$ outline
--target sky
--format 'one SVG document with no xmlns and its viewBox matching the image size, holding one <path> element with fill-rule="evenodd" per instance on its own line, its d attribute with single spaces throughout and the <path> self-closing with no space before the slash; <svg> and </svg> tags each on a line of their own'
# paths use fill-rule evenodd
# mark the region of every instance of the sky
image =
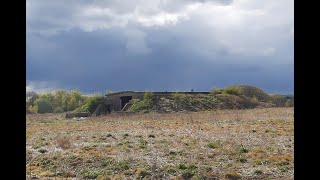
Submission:
<svg viewBox="0 0 320 180">
<path fill-rule="evenodd" d="M 133 90 L 138 91 L 193 91 L 208 91 L 214 88 L 222 88 L 232 85 L 243 84 L 256 86 L 269 93 L 293 94 L 294 84 L 294 4 L 292 0 L 180 0 L 69 0 L 26 0 L 26 90 L 40 93 L 63 89 L 69 90 L 74 89 L 86 93 Z"/>
</svg>

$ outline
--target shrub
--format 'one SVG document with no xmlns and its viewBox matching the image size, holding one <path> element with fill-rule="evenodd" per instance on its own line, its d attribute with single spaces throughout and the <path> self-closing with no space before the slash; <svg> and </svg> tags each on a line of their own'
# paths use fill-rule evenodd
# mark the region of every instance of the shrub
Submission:
<svg viewBox="0 0 320 180">
<path fill-rule="evenodd" d="M 185 164 L 181 163 L 180 163 L 177 168 L 180 169 L 187 169 L 187 166 Z"/>
<path fill-rule="evenodd" d="M 241 146 L 239 152 L 240 153 L 248 153 L 249 152 L 248 149 L 247 149 L 243 146 Z"/>
<path fill-rule="evenodd" d="M 42 153 L 42 154 L 47 152 L 47 150 L 45 149 L 39 149 L 38 152 Z"/>
<path fill-rule="evenodd" d="M 193 170 L 189 169 L 184 169 L 186 170 L 182 171 L 182 177 L 186 179 L 190 179 L 197 173 Z"/>
<path fill-rule="evenodd" d="M 223 93 L 225 94 L 229 94 L 238 96 L 241 95 L 245 96 L 249 98 L 255 98 L 259 101 L 267 102 L 270 101 L 270 96 L 267 94 L 262 90 L 256 87 L 247 85 L 234 85 L 236 86 L 231 86 L 224 89 L 223 88 Z"/>
<path fill-rule="evenodd" d="M 149 143 L 145 140 L 139 140 L 139 146 L 142 150 L 143 149 L 147 147 L 147 143 Z"/>
<path fill-rule="evenodd" d="M 88 112 L 93 113 L 100 104 L 103 103 L 103 97 L 101 96 L 95 96 L 93 97 L 89 97 L 88 101 L 84 104 L 78 108 L 73 111 L 75 112 Z"/>
<path fill-rule="evenodd" d="M 155 138 L 155 135 L 153 134 L 151 134 L 147 137 L 151 138 Z"/>
<path fill-rule="evenodd" d="M 247 161 L 247 159 L 243 157 L 238 157 L 237 160 L 242 163 L 246 163 Z"/>
<path fill-rule="evenodd" d="M 261 170 L 256 170 L 255 169 L 254 174 L 260 175 L 263 174 L 263 171 Z"/>
<path fill-rule="evenodd" d="M 39 97 L 39 95 L 32 91 L 30 92 L 26 92 L 26 105 L 31 106 L 33 106 L 35 102 Z"/>
<path fill-rule="evenodd" d="M 234 87 L 229 87 L 224 89 L 223 89 L 222 93 L 224 94 L 239 95 L 240 95 L 240 92 L 238 88 Z"/>
<path fill-rule="evenodd" d="M 290 168 L 286 165 L 279 165 L 278 168 L 281 172 L 287 172 L 289 169 Z"/>
<path fill-rule="evenodd" d="M 168 173 L 172 175 L 176 174 L 177 171 L 175 169 L 171 168 L 170 167 L 167 171 L 167 173 Z"/>
<path fill-rule="evenodd" d="M 276 106 L 283 107 L 281 106 L 286 106 L 287 100 L 285 96 L 281 95 L 274 94 L 274 95 L 269 96 L 271 97 L 271 99 L 272 103 L 276 105 Z"/>
<path fill-rule="evenodd" d="M 150 112 L 155 110 L 156 102 L 156 98 L 153 93 L 149 92 L 145 92 L 142 100 L 138 99 L 131 99 L 132 105 L 128 110 L 128 111 L 143 112 Z"/>
<path fill-rule="evenodd" d="M 60 113 L 64 112 L 62 108 L 61 107 L 57 107 L 52 111 L 55 113 Z"/>
<path fill-rule="evenodd" d="M 28 113 L 36 113 L 37 111 L 37 110 L 36 106 L 28 105 L 26 105 L 26 110 L 30 112 Z"/>
<path fill-rule="evenodd" d="M 214 142 L 209 142 L 207 145 L 208 147 L 213 149 L 218 147 L 218 145 Z"/>
<path fill-rule="evenodd" d="M 52 106 L 49 100 L 47 99 L 39 98 L 41 99 L 37 99 L 35 102 L 35 107 L 38 113 L 51 113 L 53 110 Z"/>
<path fill-rule="evenodd" d="M 58 90 L 53 93 L 43 93 L 45 94 L 27 96 L 26 102 L 27 101 L 27 106 L 33 106 L 34 109 L 39 113 L 52 113 L 50 112 L 58 113 L 75 110 L 75 109 L 80 107 L 87 102 L 88 99 L 92 99 L 92 97 L 88 97 L 83 95 L 78 91 L 73 90 L 69 91 L 62 90 Z"/>
</svg>

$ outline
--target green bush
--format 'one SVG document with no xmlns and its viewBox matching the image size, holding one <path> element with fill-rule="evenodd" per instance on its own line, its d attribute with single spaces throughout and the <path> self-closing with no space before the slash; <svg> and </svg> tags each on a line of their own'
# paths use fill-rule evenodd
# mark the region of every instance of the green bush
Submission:
<svg viewBox="0 0 320 180">
<path fill-rule="evenodd" d="M 90 110 L 95 108 L 95 98 L 82 95 L 79 91 L 71 90 L 72 91 L 58 90 L 52 93 L 46 93 L 38 95 L 34 93 L 29 93 L 26 100 L 27 107 L 26 108 L 31 111 L 34 111 L 40 113 L 52 113 L 50 112 L 58 113 L 70 111 L 72 111 L 78 108 L 79 108 L 85 104 L 88 103 L 87 107 L 82 107 Z"/>
<path fill-rule="evenodd" d="M 52 105 L 48 99 L 47 99 L 39 98 L 41 99 L 37 99 L 35 102 L 35 107 L 37 112 L 40 113 L 49 113 L 53 112 L 53 108 Z"/>
<path fill-rule="evenodd" d="M 36 113 L 37 111 L 37 110 L 36 106 L 28 105 L 26 105 L 26 110 L 31 111 L 29 112 Z"/>
<path fill-rule="evenodd" d="M 238 96 L 240 95 L 245 96 L 249 98 L 255 98 L 259 101 L 263 102 L 267 102 L 270 101 L 270 96 L 267 94 L 262 90 L 256 87 L 247 85 L 234 85 L 236 86 L 231 86 L 223 89 L 222 92 L 224 94 L 229 94 Z"/>
<path fill-rule="evenodd" d="M 151 112 L 156 110 L 155 105 L 156 107 L 156 98 L 153 93 L 149 92 L 145 92 L 142 100 L 138 99 L 131 99 L 132 105 L 128 110 L 128 111 L 143 112 Z"/>
<path fill-rule="evenodd" d="M 239 95 L 240 95 L 240 92 L 238 88 L 234 87 L 229 87 L 224 89 L 223 89 L 222 93 L 224 94 Z"/>
<path fill-rule="evenodd" d="M 93 113 L 96 109 L 103 101 L 103 97 L 101 96 L 95 96 L 93 97 L 88 97 L 88 98 L 87 102 L 78 108 L 73 111 L 75 112 L 88 112 Z"/>
<path fill-rule="evenodd" d="M 60 113 L 64 112 L 62 108 L 61 107 L 57 107 L 52 111 L 55 113 Z"/>
</svg>

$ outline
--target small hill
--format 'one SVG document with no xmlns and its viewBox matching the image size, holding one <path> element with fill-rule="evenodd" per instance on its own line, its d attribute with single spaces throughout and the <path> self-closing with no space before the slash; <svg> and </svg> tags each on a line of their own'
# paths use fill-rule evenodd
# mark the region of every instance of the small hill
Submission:
<svg viewBox="0 0 320 180">
<path fill-rule="evenodd" d="M 159 112 L 166 112 L 189 111 L 204 111 L 218 109 L 248 109 L 260 107 L 274 107 L 293 106 L 293 99 L 289 100 L 286 96 L 272 95 L 267 94 L 262 90 L 256 87 L 247 85 L 237 85 L 219 89 L 215 89 L 211 91 L 208 95 L 199 94 L 195 95 L 190 94 L 178 93 L 178 92 L 169 96 L 157 96 L 149 92 L 143 99 L 134 99 L 130 101 L 130 106 L 127 111 L 142 112 L 150 112 L 154 111 Z"/>
</svg>

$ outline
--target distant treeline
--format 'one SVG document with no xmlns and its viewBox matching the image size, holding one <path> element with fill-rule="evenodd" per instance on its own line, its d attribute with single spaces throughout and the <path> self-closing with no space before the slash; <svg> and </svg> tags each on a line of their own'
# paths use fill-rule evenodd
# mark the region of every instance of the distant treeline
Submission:
<svg viewBox="0 0 320 180">
<path fill-rule="evenodd" d="M 93 112 L 100 103 L 103 97 L 102 95 L 92 95 L 94 96 L 82 95 L 79 91 L 73 90 L 69 91 L 63 90 L 58 90 L 52 93 L 48 93 L 38 94 L 34 92 L 26 92 L 26 109 L 32 112 L 41 113 L 58 113 L 71 111 L 82 112 L 82 111 L 87 112 Z"/>
<path fill-rule="evenodd" d="M 217 89 L 212 89 L 208 95 L 195 95 L 179 93 L 179 92 L 167 97 L 158 97 L 147 91 L 142 99 L 132 99 L 128 111 L 141 112 L 155 112 L 190 111 L 200 111 L 216 109 L 244 109 L 260 107 L 294 107 L 294 97 L 292 96 L 275 94 L 268 94 L 256 87 L 245 85 L 237 85 L 225 88 Z M 72 111 L 75 112 L 89 112 L 93 113 L 98 106 L 102 103 L 103 97 L 102 95 L 97 95 L 91 96 L 83 95 L 78 91 L 73 90 L 69 91 L 63 90 L 58 90 L 52 93 L 39 94 L 32 92 L 28 92 L 26 95 L 26 109 L 32 112 L 41 113 L 59 113 Z"/>
</svg>

